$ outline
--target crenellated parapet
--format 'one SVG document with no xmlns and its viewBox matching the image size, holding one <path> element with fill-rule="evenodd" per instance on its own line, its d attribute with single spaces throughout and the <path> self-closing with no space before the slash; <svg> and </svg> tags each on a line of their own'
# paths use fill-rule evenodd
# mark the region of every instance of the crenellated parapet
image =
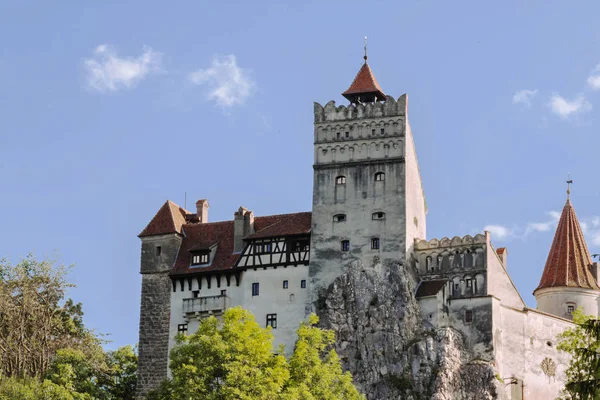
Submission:
<svg viewBox="0 0 600 400">
<path fill-rule="evenodd" d="M 446 237 L 441 239 L 421 240 L 415 240 L 414 249 L 414 256 L 420 276 L 424 279 L 448 279 L 452 284 L 452 297 L 466 297 L 485 294 L 487 289 L 486 278 L 486 249 L 489 244 L 489 236 L 485 234 L 478 234 L 474 236 L 466 235 L 462 237 L 456 236 L 451 239 Z"/>
<path fill-rule="evenodd" d="M 391 96 L 387 96 L 384 102 L 378 102 L 362 104 L 354 104 L 347 106 L 342 105 L 336 107 L 335 101 L 330 101 L 323 107 L 318 103 L 314 102 L 314 124 L 326 122 L 354 120 L 373 118 L 391 117 L 402 116 L 406 116 L 407 110 L 407 96 L 405 93 L 396 100 Z"/>
</svg>

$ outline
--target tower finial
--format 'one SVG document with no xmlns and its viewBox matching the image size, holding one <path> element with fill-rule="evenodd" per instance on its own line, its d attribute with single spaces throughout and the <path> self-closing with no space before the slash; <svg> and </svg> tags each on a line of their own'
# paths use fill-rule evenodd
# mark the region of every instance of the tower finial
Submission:
<svg viewBox="0 0 600 400">
<path fill-rule="evenodd" d="M 571 193 L 570 189 L 570 185 L 573 184 L 573 180 L 571 179 L 570 172 L 568 175 L 568 180 L 566 181 L 567 185 L 567 200 L 570 200 L 570 193 Z"/>
<path fill-rule="evenodd" d="M 367 36 L 365 36 L 364 41 L 364 58 L 366 64 L 367 62 Z"/>
</svg>

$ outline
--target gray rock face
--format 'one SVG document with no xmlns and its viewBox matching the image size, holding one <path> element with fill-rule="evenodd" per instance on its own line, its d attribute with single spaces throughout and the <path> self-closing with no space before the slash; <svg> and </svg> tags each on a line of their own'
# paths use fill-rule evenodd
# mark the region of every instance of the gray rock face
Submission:
<svg viewBox="0 0 600 400">
<path fill-rule="evenodd" d="M 417 281 L 416 274 L 412 267 L 398 264 L 383 265 L 376 260 L 374 265 L 366 267 L 359 262 L 354 262 L 346 267 L 342 275 L 335 279 L 325 292 L 321 293 L 316 305 L 317 313 L 321 319 L 320 326 L 336 331 L 336 348 L 345 368 L 352 372 L 355 382 L 369 399 L 391 399 L 480 400 L 497 398 L 497 382 L 493 367 L 488 363 L 475 361 L 463 342 L 462 334 L 450 328 L 436 330 L 426 327 L 422 321 L 418 303 L 414 295 Z"/>
</svg>

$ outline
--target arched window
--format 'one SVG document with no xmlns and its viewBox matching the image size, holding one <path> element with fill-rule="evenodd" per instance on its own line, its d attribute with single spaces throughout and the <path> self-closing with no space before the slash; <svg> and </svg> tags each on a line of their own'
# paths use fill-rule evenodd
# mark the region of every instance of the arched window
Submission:
<svg viewBox="0 0 600 400">
<path fill-rule="evenodd" d="M 342 185 L 346 184 L 346 177 L 344 176 L 338 176 L 337 178 L 336 176 L 335 183 L 337 185 Z"/>
<path fill-rule="evenodd" d="M 375 172 L 374 179 L 376 181 L 384 181 L 385 179 L 385 173 L 381 172 L 377 172 L 376 174 Z"/>
<path fill-rule="evenodd" d="M 372 219 L 375 220 L 380 220 L 385 219 L 385 213 L 383 212 L 374 212 L 372 215 Z"/>
<path fill-rule="evenodd" d="M 333 221 L 336 222 L 342 222 L 346 221 L 346 215 L 344 214 L 337 214 L 333 216 Z"/>
</svg>

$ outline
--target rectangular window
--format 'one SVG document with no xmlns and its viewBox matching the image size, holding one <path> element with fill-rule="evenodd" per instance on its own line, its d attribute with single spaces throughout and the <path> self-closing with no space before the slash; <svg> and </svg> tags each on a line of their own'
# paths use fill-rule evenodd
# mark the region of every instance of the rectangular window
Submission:
<svg viewBox="0 0 600 400">
<path fill-rule="evenodd" d="M 254 250 L 255 254 L 259 254 L 263 253 L 263 245 L 261 244 L 255 244 L 254 246 Z"/>
<path fill-rule="evenodd" d="M 471 288 L 472 286 L 472 280 L 470 279 L 466 279 L 466 286 L 467 288 Z"/>
<path fill-rule="evenodd" d="M 198 298 L 199 296 L 199 291 L 197 290 L 192 292 L 193 296 L 193 298 Z"/>
<path fill-rule="evenodd" d="M 188 330 L 188 325 L 186 324 L 178 324 L 178 329 L 177 327 L 178 333 L 178 334 L 182 334 L 186 335 Z"/>
<path fill-rule="evenodd" d="M 574 311 L 574 307 L 573 305 L 569 305 L 568 304 L 567 309 L 568 314 L 572 314 Z"/>
<path fill-rule="evenodd" d="M 259 283 L 253 283 L 252 286 L 252 296 L 258 296 L 259 294 Z"/>
<path fill-rule="evenodd" d="M 465 323 L 469 323 L 473 321 L 473 311 L 471 310 L 466 310 L 464 319 Z"/>
<path fill-rule="evenodd" d="M 341 134 L 339 133 L 341 132 L 337 132 L 336 136 L 338 140 L 339 139 L 340 139 Z"/>
<path fill-rule="evenodd" d="M 284 280 L 283 283 L 283 289 L 288 289 L 288 280 Z"/>
<path fill-rule="evenodd" d="M 372 129 L 372 133 L 371 131 L 372 135 L 375 135 L 375 129 Z"/>
<path fill-rule="evenodd" d="M 302 289 L 306 288 L 306 280 L 301 280 L 301 288 L 304 288 Z"/>
<path fill-rule="evenodd" d="M 162 247 L 160 246 L 156 246 L 156 256 L 160 256 L 162 252 Z"/>
<path fill-rule="evenodd" d="M 348 240 L 345 240 L 341 241 L 341 250 L 347 252 L 345 251 L 349 251 L 350 241 Z"/>
<path fill-rule="evenodd" d="M 379 249 L 380 247 L 380 242 L 379 238 L 372 238 L 371 242 L 372 248 L 373 249 Z"/>
<path fill-rule="evenodd" d="M 207 253 L 201 253 L 199 254 L 193 254 L 192 257 L 192 265 L 195 265 L 208 264 L 209 260 L 209 254 Z"/>
<path fill-rule="evenodd" d="M 385 133 L 385 129 L 383 128 L 381 128 L 381 135 L 384 135 Z"/>
<path fill-rule="evenodd" d="M 267 314 L 266 319 L 266 325 L 267 327 L 270 326 L 274 329 L 278 328 L 277 327 L 277 314 Z"/>
<path fill-rule="evenodd" d="M 221 296 L 226 296 L 226 290 L 221 290 Z"/>
<path fill-rule="evenodd" d="M 349 136 L 349 132 L 345 132 L 345 137 L 348 138 L 349 138 L 350 134 Z"/>
</svg>

